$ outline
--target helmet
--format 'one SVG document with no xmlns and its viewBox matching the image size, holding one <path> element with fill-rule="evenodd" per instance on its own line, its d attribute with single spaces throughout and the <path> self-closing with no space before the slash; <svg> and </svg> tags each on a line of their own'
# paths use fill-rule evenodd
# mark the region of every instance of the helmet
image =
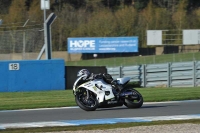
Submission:
<svg viewBox="0 0 200 133">
<path fill-rule="evenodd" d="M 83 75 L 89 76 L 90 74 L 90 72 L 86 69 L 81 69 L 77 74 L 78 78 L 79 77 Z"/>
</svg>

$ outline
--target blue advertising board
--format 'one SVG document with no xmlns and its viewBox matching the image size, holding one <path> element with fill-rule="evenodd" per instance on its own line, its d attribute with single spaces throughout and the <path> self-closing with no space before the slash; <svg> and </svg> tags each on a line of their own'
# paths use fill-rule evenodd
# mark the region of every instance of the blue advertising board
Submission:
<svg viewBox="0 0 200 133">
<path fill-rule="evenodd" d="M 63 59 L 53 59 L 49 60 L 22 60 L 0 61 L 0 92 L 16 92 L 35 91 L 39 91 L 60 90 L 64 90 L 65 88 L 65 63 Z"/>
<path fill-rule="evenodd" d="M 68 38 L 68 53 L 113 53 L 134 52 L 138 52 L 138 37 L 100 37 L 96 38 L 94 37 L 92 38 Z"/>
</svg>

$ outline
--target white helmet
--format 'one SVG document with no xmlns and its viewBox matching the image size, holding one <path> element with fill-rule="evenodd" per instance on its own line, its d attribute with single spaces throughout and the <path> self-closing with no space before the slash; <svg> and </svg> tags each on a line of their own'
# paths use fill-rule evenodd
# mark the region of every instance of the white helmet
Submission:
<svg viewBox="0 0 200 133">
<path fill-rule="evenodd" d="M 89 76 L 90 74 L 90 72 L 86 69 L 82 69 L 77 73 L 77 77 L 79 77 L 83 75 Z"/>
</svg>

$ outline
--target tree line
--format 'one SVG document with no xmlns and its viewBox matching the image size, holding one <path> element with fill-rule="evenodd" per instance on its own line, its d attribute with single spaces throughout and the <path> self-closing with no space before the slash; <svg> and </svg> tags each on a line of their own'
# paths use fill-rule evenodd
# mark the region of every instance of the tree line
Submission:
<svg viewBox="0 0 200 133">
<path fill-rule="evenodd" d="M 53 12 L 57 15 L 57 19 L 55 21 L 52 26 L 52 30 L 53 50 L 66 50 L 67 38 L 70 37 L 107 37 L 130 36 L 139 36 L 139 47 L 147 47 L 146 42 L 146 30 L 164 30 L 166 29 L 171 30 L 192 29 L 200 29 L 200 1 L 196 0 L 50 0 L 51 9 L 47 11 L 47 15 Z M 28 28 L 43 27 L 43 12 L 40 8 L 40 0 L 0 0 L 0 17 L 3 21 L 3 25 L 0 26 L 5 28 L 0 30 L 17 29 L 25 23 L 28 18 L 30 20 L 26 27 L 31 26 Z"/>
</svg>

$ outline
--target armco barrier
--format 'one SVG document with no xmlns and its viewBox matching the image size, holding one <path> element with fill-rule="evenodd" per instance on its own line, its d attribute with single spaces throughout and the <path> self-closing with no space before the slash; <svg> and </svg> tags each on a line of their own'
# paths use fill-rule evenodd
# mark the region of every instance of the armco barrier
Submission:
<svg viewBox="0 0 200 133">
<path fill-rule="evenodd" d="M 0 61 L 0 92 L 15 92 L 30 91 L 34 91 L 55 90 L 64 90 L 65 88 L 65 76 L 64 78 L 65 72 L 65 64 L 63 59 L 57 59 L 53 60 L 28 60 L 26 61 L 22 60 L 18 61 Z"/>
<path fill-rule="evenodd" d="M 131 66 L 126 66 L 116 67 L 110 68 L 112 67 L 107 68 L 107 72 L 112 75 L 114 79 L 118 78 L 119 77 L 131 77 L 131 81 L 139 81 L 143 87 L 153 87 L 157 86 L 174 87 L 191 87 L 200 86 L 200 62 L 198 61 L 192 61 L 190 62 L 178 62 L 172 63 L 152 64 L 145 65 Z"/>
</svg>

